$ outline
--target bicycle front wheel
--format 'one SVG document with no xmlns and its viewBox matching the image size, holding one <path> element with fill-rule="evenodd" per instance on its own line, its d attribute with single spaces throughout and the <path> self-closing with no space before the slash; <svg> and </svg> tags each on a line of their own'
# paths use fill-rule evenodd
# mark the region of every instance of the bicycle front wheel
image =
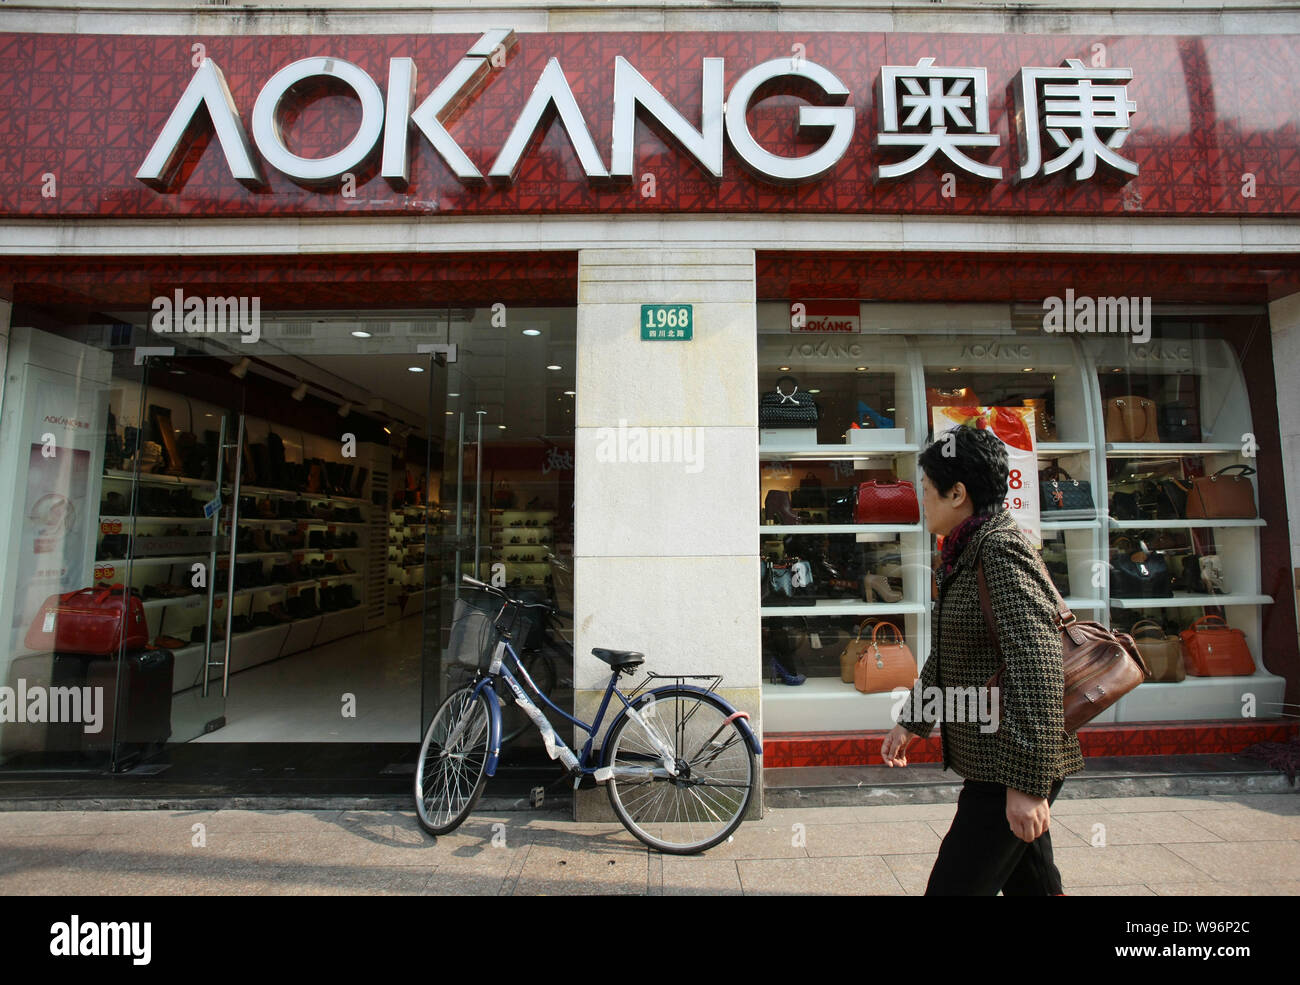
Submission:
<svg viewBox="0 0 1300 985">
<path fill-rule="evenodd" d="M 756 757 L 736 721 L 727 721 L 731 711 L 715 696 L 680 688 L 643 696 L 633 703 L 646 723 L 645 727 L 627 714 L 612 729 L 606 741 L 608 752 L 605 761 L 615 772 L 606 782 L 612 808 L 625 827 L 646 845 L 669 854 L 697 854 L 723 841 L 739 826 L 751 800 L 756 780 Z M 671 749 L 678 776 L 672 776 L 665 767 L 660 746 Z"/>
<path fill-rule="evenodd" d="M 435 835 L 445 834 L 459 826 L 473 809 L 486 783 L 486 766 L 490 736 L 490 720 L 487 696 L 481 693 L 476 696 L 471 686 L 452 692 L 435 713 L 421 745 L 415 776 L 415 797 L 417 817 L 423 829 Z"/>
</svg>

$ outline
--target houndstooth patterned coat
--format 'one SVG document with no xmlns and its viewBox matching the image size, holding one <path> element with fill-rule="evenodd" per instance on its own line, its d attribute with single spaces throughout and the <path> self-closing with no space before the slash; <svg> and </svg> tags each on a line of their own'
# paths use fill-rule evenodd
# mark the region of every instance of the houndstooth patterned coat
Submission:
<svg viewBox="0 0 1300 985">
<path fill-rule="evenodd" d="M 932 650 L 919 675 L 920 687 L 983 687 L 998 669 L 1000 661 L 981 614 L 975 564 L 982 559 L 992 609 L 1007 666 L 1002 683 L 1002 710 L 996 731 L 981 733 L 978 721 L 948 721 L 941 726 L 944 765 L 967 779 L 997 783 L 1046 798 L 1054 781 L 1084 768 L 1078 739 L 1064 731 L 1062 656 L 1061 636 L 1055 624 L 1055 595 L 1032 546 L 1019 532 L 1010 514 L 1003 510 L 977 529 L 963 550 L 951 575 L 946 578 L 939 572 L 939 595 L 932 611 Z M 924 738 L 936 723 L 927 719 L 936 708 L 915 691 L 898 719 L 910 731 Z"/>
</svg>

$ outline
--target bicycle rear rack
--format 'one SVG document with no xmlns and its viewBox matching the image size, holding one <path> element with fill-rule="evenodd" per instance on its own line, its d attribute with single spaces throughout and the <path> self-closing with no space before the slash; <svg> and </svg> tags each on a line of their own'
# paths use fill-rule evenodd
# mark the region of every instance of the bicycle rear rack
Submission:
<svg viewBox="0 0 1300 985">
<path fill-rule="evenodd" d="M 652 685 L 653 681 L 669 681 L 683 686 L 687 681 L 709 681 L 705 692 L 714 693 L 723 680 L 723 676 L 714 674 L 660 674 L 651 672 L 631 691 L 627 693 L 627 698 L 632 699 Z"/>
</svg>

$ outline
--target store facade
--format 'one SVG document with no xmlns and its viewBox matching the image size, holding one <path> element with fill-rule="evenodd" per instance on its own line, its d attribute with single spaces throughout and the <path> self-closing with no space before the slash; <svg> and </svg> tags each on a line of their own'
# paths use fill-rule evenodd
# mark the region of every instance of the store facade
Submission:
<svg viewBox="0 0 1300 985">
<path fill-rule="evenodd" d="M 65 34 L 6 16 L 0 114 L 9 139 L 3 189 L 8 344 L 0 451 L 11 492 L 3 571 L 6 679 L 65 683 L 38 616 L 49 595 L 120 582 L 140 590 L 149 642 L 170 653 L 168 701 L 148 705 L 124 658 L 84 671 L 113 686 L 111 736 L 76 750 L 108 770 L 160 742 L 415 742 L 450 680 L 442 651 L 457 572 L 474 571 L 569 602 L 560 647 L 542 656 L 562 700 L 587 713 L 604 685 L 592 645 L 641 650 L 660 674 L 722 673 L 722 691 L 762 727 L 766 766 L 875 762 L 892 698 L 858 690 L 840 655 L 862 631 L 928 652 L 933 543 L 920 516 L 875 516 L 843 506 L 864 482 L 919 481 L 916 463 L 941 407 L 1033 407 L 1024 488 L 1057 586 L 1080 616 L 1165 638 L 1221 619 L 1240 633 L 1251 668 L 1144 683 L 1083 733 L 1085 754 L 1231 751 L 1294 733 L 1284 714 L 1300 700 L 1294 584 L 1297 406 L 1288 389 L 1300 352 L 1300 159 L 1295 22 L 1260 17 L 1229 36 L 1208 25 L 1133 34 L 1081 13 L 1068 33 L 1000 34 L 992 13 L 958 33 L 863 28 L 845 12 L 808 31 L 774 17 L 739 31 L 686 4 L 678 27 L 618 31 L 594 10 L 549 31 L 532 10 L 506 28 L 446 13 L 432 34 L 392 13 L 370 34 L 343 12 L 309 35 L 289 16 L 201 22 L 178 10 L 174 28 Z M 7 720 L 4 768 L 49 761 L 55 730 Z M 1222 471 L 1251 508 L 1165 501 Z M 812 395 L 816 419 L 781 428 L 762 408 L 795 386 Z M 167 705 L 168 736 L 140 725 Z"/>
</svg>

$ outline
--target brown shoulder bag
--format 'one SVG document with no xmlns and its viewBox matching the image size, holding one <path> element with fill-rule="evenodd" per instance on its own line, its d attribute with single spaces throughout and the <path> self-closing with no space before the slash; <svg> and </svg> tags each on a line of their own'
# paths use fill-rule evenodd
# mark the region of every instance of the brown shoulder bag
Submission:
<svg viewBox="0 0 1300 985">
<path fill-rule="evenodd" d="M 1062 637 L 1065 731 L 1072 734 L 1150 677 L 1150 673 L 1131 636 L 1115 632 L 1096 622 L 1078 620 L 1061 597 L 1044 568 L 1046 579 L 1054 594 L 1058 612 L 1056 623 Z M 981 562 L 977 567 L 978 588 L 982 613 L 992 641 L 1003 664 L 986 685 L 1001 687 L 1005 661 L 992 610 L 988 589 Z"/>
</svg>

